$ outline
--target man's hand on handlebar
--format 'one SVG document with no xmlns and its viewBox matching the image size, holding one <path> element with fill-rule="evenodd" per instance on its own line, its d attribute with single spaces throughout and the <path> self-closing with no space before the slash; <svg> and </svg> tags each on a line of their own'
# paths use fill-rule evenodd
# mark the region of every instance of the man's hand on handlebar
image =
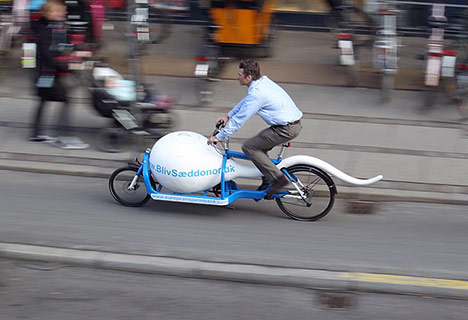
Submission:
<svg viewBox="0 0 468 320">
<path fill-rule="evenodd" d="M 223 127 L 226 125 L 229 120 L 229 119 L 228 115 L 224 115 L 220 117 L 216 120 L 217 126 L 221 123 Z"/>
<path fill-rule="evenodd" d="M 216 128 L 215 130 L 212 134 L 210 138 L 208 139 L 207 144 L 210 145 L 217 144 L 215 143 L 220 142 L 220 140 L 216 138 L 216 136 L 226 124 L 229 119 L 230 118 L 226 115 L 225 115 L 218 118 L 215 127 Z"/>
<path fill-rule="evenodd" d="M 217 143 L 218 142 L 220 142 L 220 140 L 216 138 L 216 136 L 221 130 L 225 125 L 228 119 L 229 119 L 227 115 L 225 116 L 219 117 L 217 120 L 215 127 L 216 128 L 207 142 L 209 146 Z"/>
<path fill-rule="evenodd" d="M 218 143 L 216 142 L 220 142 L 221 141 L 217 139 L 216 136 L 211 136 L 208 140 L 208 142 L 207 140 L 208 145 L 212 145 Z"/>
</svg>

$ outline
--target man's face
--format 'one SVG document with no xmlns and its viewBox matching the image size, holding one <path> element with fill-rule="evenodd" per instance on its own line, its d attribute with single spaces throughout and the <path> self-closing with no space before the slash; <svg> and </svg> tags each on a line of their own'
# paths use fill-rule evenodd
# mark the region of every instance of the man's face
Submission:
<svg viewBox="0 0 468 320">
<path fill-rule="evenodd" d="M 66 14 L 66 6 L 58 5 L 53 5 L 50 10 L 46 16 L 48 20 L 56 21 L 60 21 L 65 20 Z"/>
<path fill-rule="evenodd" d="M 238 80 L 240 84 L 240 85 L 244 85 L 248 86 L 250 85 L 252 81 L 252 77 L 251 75 L 245 76 L 244 73 L 244 69 L 240 68 L 238 72 Z"/>
</svg>

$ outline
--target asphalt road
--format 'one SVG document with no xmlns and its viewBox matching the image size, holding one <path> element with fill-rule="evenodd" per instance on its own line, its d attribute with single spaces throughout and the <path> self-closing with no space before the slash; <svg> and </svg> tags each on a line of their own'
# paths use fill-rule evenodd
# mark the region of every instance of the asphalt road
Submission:
<svg viewBox="0 0 468 320">
<path fill-rule="evenodd" d="M 468 279 L 465 266 L 468 262 L 466 251 L 466 227 L 468 223 L 468 213 L 463 206 L 399 203 L 381 203 L 373 215 L 358 215 L 346 213 L 344 203 L 338 202 L 331 214 L 318 222 L 304 223 L 293 221 L 284 216 L 274 202 L 256 202 L 244 200 L 235 202 L 235 210 L 198 205 L 151 202 L 140 208 L 129 208 L 121 206 L 112 199 L 107 189 L 107 180 L 101 179 L 1 171 L 0 180 L 0 202 L 2 206 L 0 217 L 0 242 L 9 242 L 73 248 L 113 251 L 125 253 L 180 257 L 212 261 L 229 261 L 344 271 L 371 272 L 450 278 L 464 280 Z"/>
<path fill-rule="evenodd" d="M 217 319 L 279 319 L 357 319 L 361 320 L 374 319 L 384 320 L 391 319 L 465 319 L 468 308 L 466 301 L 393 295 L 358 293 L 342 293 L 230 282 L 170 277 L 72 267 L 58 264 L 15 261 L 2 261 L 0 265 L 0 319 L 5 320 L 21 319 L 48 320 L 102 319 L 173 319 L 177 320 L 188 319 L 192 320 Z"/>
</svg>

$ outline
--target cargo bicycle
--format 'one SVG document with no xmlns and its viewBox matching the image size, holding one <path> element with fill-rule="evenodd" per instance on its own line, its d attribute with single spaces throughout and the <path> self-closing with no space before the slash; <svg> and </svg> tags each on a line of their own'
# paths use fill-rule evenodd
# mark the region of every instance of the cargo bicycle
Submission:
<svg viewBox="0 0 468 320">
<path fill-rule="evenodd" d="M 141 162 L 136 161 L 114 171 L 109 180 L 109 189 L 112 196 L 122 205 L 136 207 L 144 205 L 150 198 L 154 200 L 221 206 L 227 206 L 239 199 L 252 199 L 258 201 L 264 199 L 270 186 L 262 190 L 250 190 L 241 187 L 235 180 L 246 179 L 260 179 L 263 174 L 255 167 L 242 164 L 235 159 L 250 161 L 244 153 L 229 150 L 229 139 L 215 146 L 208 146 L 206 137 L 198 133 L 187 131 L 177 131 L 166 135 L 157 141 L 152 148 L 147 149 Z M 359 179 L 346 174 L 325 161 L 309 156 L 299 155 L 283 158 L 284 151 L 291 145 L 287 143 L 282 145 L 277 157 L 271 159 L 291 182 L 280 192 L 271 196 L 268 200 L 275 200 L 280 209 L 292 219 L 303 221 L 315 221 L 327 215 L 333 206 L 337 189 L 332 176 L 352 185 L 370 185 L 382 179 L 382 174 L 369 179 Z M 213 135 L 221 129 L 219 123 Z"/>
</svg>

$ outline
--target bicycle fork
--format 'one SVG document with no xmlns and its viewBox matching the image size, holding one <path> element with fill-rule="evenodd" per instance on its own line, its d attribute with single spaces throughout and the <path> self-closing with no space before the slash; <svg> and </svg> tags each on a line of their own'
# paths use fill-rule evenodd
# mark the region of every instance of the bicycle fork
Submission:
<svg viewBox="0 0 468 320">
<path fill-rule="evenodd" d="M 135 187 L 137 183 L 138 178 L 139 178 L 142 173 L 143 167 L 143 165 L 140 165 L 138 170 L 134 177 L 133 178 L 127 189 L 130 191 L 137 189 Z"/>
<path fill-rule="evenodd" d="M 303 184 L 297 177 L 293 177 L 288 173 L 286 169 L 281 170 L 287 177 L 296 190 L 299 195 L 299 197 L 295 195 L 291 194 L 287 194 L 283 196 L 286 198 L 299 198 L 303 200 L 310 208 L 311 204 L 311 203 L 307 201 L 307 197 L 303 190 L 307 189 L 306 188 Z"/>
</svg>

